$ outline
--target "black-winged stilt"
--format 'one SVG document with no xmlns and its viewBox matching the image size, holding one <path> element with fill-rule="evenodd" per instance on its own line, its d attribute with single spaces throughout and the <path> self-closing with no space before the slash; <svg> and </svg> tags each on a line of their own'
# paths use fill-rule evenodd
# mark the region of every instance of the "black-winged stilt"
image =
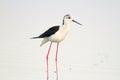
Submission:
<svg viewBox="0 0 120 80">
<path fill-rule="evenodd" d="M 37 37 L 34 37 L 31 39 L 44 38 L 40 45 L 41 46 L 48 42 L 49 41 L 51 41 L 48 51 L 46 58 L 47 72 L 47 80 L 49 79 L 48 64 L 48 59 L 49 53 L 52 45 L 52 41 L 53 42 L 57 43 L 56 54 L 55 60 L 56 64 L 56 80 L 58 80 L 58 64 L 57 66 L 58 62 L 57 64 L 58 51 L 59 43 L 60 41 L 61 43 L 62 39 L 63 41 L 66 36 L 69 30 L 70 22 L 72 22 L 72 21 L 80 25 L 83 25 L 78 22 L 74 20 L 73 21 L 73 17 L 67 14 L 68 15 L 65 15 L 63 19 L 63 23 L 62 27 L 58 26 L 54 26 L 50 28 L 42 34 Z"/>
</svg>

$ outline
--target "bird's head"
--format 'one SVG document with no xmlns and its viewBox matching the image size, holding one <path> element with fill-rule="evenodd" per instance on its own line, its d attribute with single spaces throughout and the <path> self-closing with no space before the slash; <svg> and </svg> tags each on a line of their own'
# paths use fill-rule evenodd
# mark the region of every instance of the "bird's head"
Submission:
<svg viewBox="0 0 120 80">
<path fill-rule="evenodd" d="M 71 21 L 76 23 L 80 25 L 83 25 L 79 23 L 80 22 L 75 21 L 71 15 L 68 14 L 64 16 L 63 21 L 63 25 L 66 23 L 70 23 Z"/>
</svg>

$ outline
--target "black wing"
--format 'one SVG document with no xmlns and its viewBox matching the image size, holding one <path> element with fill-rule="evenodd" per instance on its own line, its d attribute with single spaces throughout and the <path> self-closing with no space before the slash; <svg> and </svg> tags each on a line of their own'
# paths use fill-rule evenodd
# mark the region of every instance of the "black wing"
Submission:
<svg viewBox="0 0 120 80">
<path fill-rule="evenodd" d="M 38 38 L 42 38 L 51 36 L 52 35 L 58 31 L 60 26 L 54 26 L 50 28 L 49 29 L 39 36 L 37 37 L 33 37 L 32 39 Z"/>
</svg>

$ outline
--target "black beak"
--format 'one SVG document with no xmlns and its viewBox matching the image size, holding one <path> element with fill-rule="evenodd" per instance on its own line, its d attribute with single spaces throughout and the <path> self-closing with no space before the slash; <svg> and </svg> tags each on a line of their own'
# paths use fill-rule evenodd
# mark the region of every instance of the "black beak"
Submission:
<svg viewBox="0 0 120 80">
<path fill-rule="evenodd" d="M 82 25 L 82 24 L 74 20 L 71 20 L 74 22 L 80 25 Z"/>
</svg>

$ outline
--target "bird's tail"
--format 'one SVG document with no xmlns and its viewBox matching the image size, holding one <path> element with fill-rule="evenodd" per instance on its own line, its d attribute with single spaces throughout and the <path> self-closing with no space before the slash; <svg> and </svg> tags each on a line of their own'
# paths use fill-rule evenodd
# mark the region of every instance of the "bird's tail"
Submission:
<svg viewBox="0 0 120 80">
<path fill-rule="evenodd" d="M 31 37 L 33 38 L 29 38 L 32 39 L 37 39 L 41 37 Z"/>
<path fill-rule="evenodd" d="M 41 46 L 48 42 L 49 40 L 46 38 L 44 38 L 40 45 Z"/>
</svg>

